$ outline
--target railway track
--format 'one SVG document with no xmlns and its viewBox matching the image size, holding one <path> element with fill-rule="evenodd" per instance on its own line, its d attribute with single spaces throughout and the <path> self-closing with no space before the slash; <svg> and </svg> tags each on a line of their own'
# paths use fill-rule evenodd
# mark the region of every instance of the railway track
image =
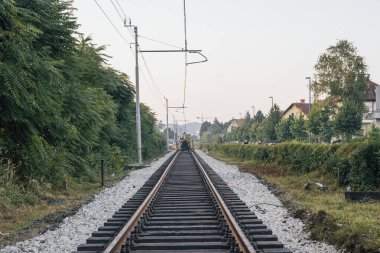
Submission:
<svg viewBox="0 0 380 253">
<path fill-rule="evenodd" d="M 238 197 L 216 173 L 194 152 L 177 152 L 155 172 L 139 191 L 102 226 L 87 239 L 86 243 L 78 246 L 77 252 L 83 253 L 106 252 L 144 252 L 148 253 L 179 252 L 185 253 L 194 252 L 245 252 L 278 253 L 291 253 L 277 238 Z"/>
</svg>

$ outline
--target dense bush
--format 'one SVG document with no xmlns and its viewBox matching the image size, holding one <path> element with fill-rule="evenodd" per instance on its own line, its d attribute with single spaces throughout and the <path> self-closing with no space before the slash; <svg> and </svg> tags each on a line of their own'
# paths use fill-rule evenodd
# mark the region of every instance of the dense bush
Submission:
<svg viewBox="0 0 380 253">
<path fill-rule="evenodd" d="M 240 160 L 246 160 L 280 166 L 287 166 L 293 171 L 303 173 L 318 169 L 331 172 L 337 179 L 341 185 L 349 185 L 355 189 L 380 189 L 380 142 L 354 142 L 337 145 L 323 144 L 307 144 L 292 142 L 274 145 L 253 145 L 231 144 L 221 144 L 209 145 L 208 148 L 229 157 Z"/>
<path fill-rule="evenodd" d="M 73 15 L 72 0 L 3 0 L 0 5 L 0 180 L 0 184 L 8 181 L 10 170 L 13 184 L 23 187 L 31 182 L 60 186 L 67 177 L 93 179 L 98 170 L 101 158 L 105 160 L 108 171 L 117 172 L 129 161 L 133 161 L 136 157 L 135 110 L 135 91 L 128 76 L 110 67 L 107 63 L 107 57 L 104 53 L 104 47 L 94 45 L 91 39 L 80 36 L 77 31 L 78 23 Z M 147 106 L 141 105 L 142 121 L 142 147 L 145 160 L 163 151 L 164 143 L 162 138 L 156 130 L 156 119 L 154 113 Z"/>
</svg>

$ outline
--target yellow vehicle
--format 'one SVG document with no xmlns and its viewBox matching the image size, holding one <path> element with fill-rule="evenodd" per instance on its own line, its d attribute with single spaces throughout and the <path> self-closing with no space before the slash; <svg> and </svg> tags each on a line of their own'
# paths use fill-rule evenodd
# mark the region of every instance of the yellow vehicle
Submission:
<svg viewBox="0 0 380 253">
<path fill-rule="evenodd" d="M 185 131 L 181 137 L 180 136 L 179 143 L 179 149 L 182 150 L 190 150 L 192 145 L 191 144 L 191 138 L 190 134 L 186 134 Z"/>
</svg>

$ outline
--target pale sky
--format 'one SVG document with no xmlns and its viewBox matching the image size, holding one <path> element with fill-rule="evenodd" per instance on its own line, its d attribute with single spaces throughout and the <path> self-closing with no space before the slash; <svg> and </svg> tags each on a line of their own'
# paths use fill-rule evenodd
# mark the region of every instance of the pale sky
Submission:
<svg viewBox="0 0 380 253">
<path fill-rule="evenodd" d="M 274 96 L 274 101 L 283 111 L 293 102 L 308 98 L 308 92 L 306 76 L 312 76 L 314 72 L 313 67 L 319 56 L 328 47 L 340 39 L 346 39 L 354 43 L 361 56 L 365 57 L 372 80 L 380 84 L 380 0 L 228 0 L 187 0 L 188 49 L 201 49 L 210 61 L 206 63 L 189 66 L 186 94 L 186 120 L 197 121 L 202 114 L 211 121 L 215 116 L 222 121 L 238 118 L 247 111 L 252 112 L 252 106 L 266 114 L 271 106 L 270 96 Z M 168 43 L 184 47 L 183 8 L 183 0 L 118 0 L 126 14 L 139 29 L 140 35 Z M 74 7 L 78 9 L 76 14 L 81 25 L 79 31 L 85 35 L 91 35 L 98 45 L 108 45 L 106 53 L 111 56 L 110 63 L 113 67 L 128 74 L 134 83 L 134 57 L 131 51 L 99 9 L 94 0 L 74 0 Z M 169 106 L 182 106 L 183 100 L 184 70 L 184 53 L 151 53 L 144 55 L 156 83 L 163 95 L 169 99 Z M 157 94 L 140 57 L 140 63 L 149 82 L 140 74 L 141 100 L 152 108 L 159 120 L 166 121 L 166 111 L 162 96 Z M 133 42 L 131 35 L 122 23 L 110 0 L 97 0 L 128 41 Z M 140 38 L 140 46 L 142 50 L 157 49 L 175 49 Z M 183 120 L 183 113 L 170 109 L 170 115 L 174 114 L 177 120 Z"/>
</svg>

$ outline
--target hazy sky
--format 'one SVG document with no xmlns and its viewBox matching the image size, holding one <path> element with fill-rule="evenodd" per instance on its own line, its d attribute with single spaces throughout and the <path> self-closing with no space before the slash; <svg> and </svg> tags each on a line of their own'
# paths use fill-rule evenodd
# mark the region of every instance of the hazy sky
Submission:
<svg viewBox="0 0 380 253">
<path fill-rule="evenodd" d="M 187 0 L 188 38 L 189 49 L 201 49 L 210 61 L 206 63 L 189 66 L 186 99 L 186 119 L 192 121 L 199 121 L 195 118 L 203 115 L 211 120 L 215 117 L 223 121 L 238 118 L 247 111 L 252 112 L 252 106 L 267 113 L 271 105 L 270 95 L 274 97 L 274 101 L 283 110 L 292 103 L 308 97 L 307 81 L 304 77 L 313 75 L 313 67 L 321 53 L 339 39 L 346 39 L 354 43 L 360 54 L 365 57 L 372 80 L 380 84 L 380 0 L 234 0 Z M 140 35 L 183 47 L 184 43 L 183 14 L 183 0 L 118 0 L 126 14 L 139 29 Z M 92 37 L 97 44 L 108 46 L 106 53 L 111 56 L 110 64 L 117 69 L 127 73 L 134 82 L 134 60 L 132 52 L 100 11 L 94 0 L 74 0 L 81 32 Z M 169 106 L 181 106 L 183 101 L 184 69 L 184 57 L 183 53 L 175 54 L 150 53 L 144 55 L 156 83 L 160 90 L 169 100 Z M 143 67 L 148 82 L 141 75 L 141 99 L 156 112 L 158 119 L 165 121 L 166 113 L 163 99 L 154 88 L 147 72 Z M 130 43 L 134 41 L 109 0 L 97 0 Z M 153 49 L 174 49 L 140 38 L 140 46 L 142 50 Z M 178 120 L 183 120 L 183 114 L 172 109 L 169 113 L 175 115 Z"/>
</svg>

